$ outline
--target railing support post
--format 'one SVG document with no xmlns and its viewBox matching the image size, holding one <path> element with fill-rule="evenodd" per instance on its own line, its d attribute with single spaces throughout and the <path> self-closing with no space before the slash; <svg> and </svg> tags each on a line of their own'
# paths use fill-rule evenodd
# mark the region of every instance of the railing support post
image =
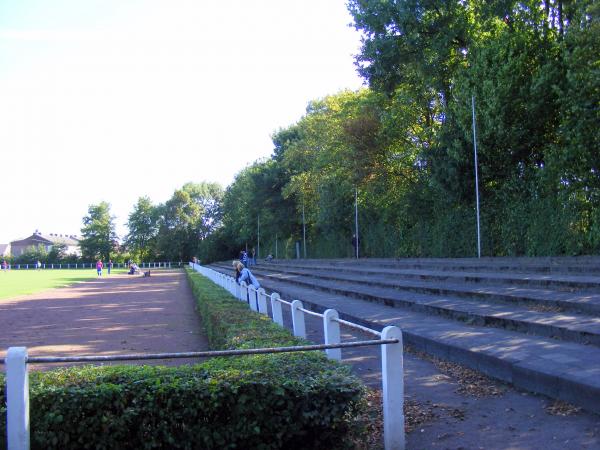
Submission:
<svg viewBox="0 0 600 450">
<path fill-rule="evenodd" d="M 27 360 L 27 351 L 26 347 L 10 347 L 7 352 L 6 361 L 7 415 L 7 438 L 8 450 L 29 450 L 30 446 L 29 415 L 29 386 Z"/>
<path fill-rule="evenodd" d="M 259 288 L 257 292 L 258 306 L 258 312 L 265 315 L 268 315 L 268 310 L 266 298 L 266 293 L 264 289 L 265 288 Z"/>
<path fill-rule="evenodd" d="M 303 308 L 302 302 L 298 300 L 293 300 L 291 304 L 291 308 L 293 325 L 293 335 L 299 337 L 306 338 L 304 314 L 299 308 Z"/>
<path fill-rule="evenodd" d="M 399 342 L 395 344 L 382 344 L 382 377 L 383 399 L 384 439 L 384 446 L 386 450 L 405 450 L 404 414 L 403 410 L 404 394 L 403 365 L 403 350 L 402 333 L 399 327 L 393 326 L 388 326 L 383 329 L 381 339 L 385 340 L 398 338 Z"/>
<path fill-rule="evenodd" d="M 248 288 L 248 302 L 251 310 L 257 312 L 258 310 L 256 297 L 257 293 L 256 290 L 253 285 L 248 285 L 247 290 Z"/>
<path fill-rule="evenodd" d="M 237 299 L 241 301 L 242 300 L 241 285 L 237 283 L 235 285 L 235 290 L 234 294 Z"/>
<path fill-rule="evenodd" d="M 246 283 L 242 281 L 240 284 L 240 300 L 244 302 L 249 303 L 248 287 Z"/>
<path fill-rule="evenodd" d="M 280 297 L 280 294 L 276 292 L 271 292 L 271 306 L 273 318 L 274 322 L 283 327 L 284 325 L 283 321 L 282 306 L 281 302 L 279 301 Z"/>
<path fill-rule="evenodd" d="M 335 319 L 339 319 L 339 315 L 337 311 L 333 309 L 327 309 L 323 315 L 323 322 L 324 330 L 325 344 L 338 344 L 341 342 L 340 337 L 340 324 Z M 341 361 L 341 349 L 337 348 L 333 349 L 326 349 L 326 355 L 331 359 Z"/>
</svg>

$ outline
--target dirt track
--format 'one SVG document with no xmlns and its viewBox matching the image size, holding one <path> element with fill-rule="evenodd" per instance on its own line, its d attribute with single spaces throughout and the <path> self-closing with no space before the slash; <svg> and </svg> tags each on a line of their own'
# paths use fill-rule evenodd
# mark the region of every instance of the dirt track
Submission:
<svg viewBox="0 0 600 450">
<path fill-rule="evenodd" d="M 208 350 L 208 345 L 202 329 L 200 317 L 194 310 L 194 300 L 183 271 L 160 271 L 152 271 L 151 277 L 131 276 L 122 274 L 107 276 L 66 288 L 54 289 L 35 294 L 0 301 L 0 357 L 4 357 L 9 346 L 26 346 L 30 356 L 115 355 L 137 353 L 180 352 Z M 145 363 L 174 365 L 198 361 L 182 360 L 145 361 Z M 31 365 L 32 370 L 49 368 L 54 365 Z M 132 365 L 142 362 L 131 360 Z"/>
</svg>

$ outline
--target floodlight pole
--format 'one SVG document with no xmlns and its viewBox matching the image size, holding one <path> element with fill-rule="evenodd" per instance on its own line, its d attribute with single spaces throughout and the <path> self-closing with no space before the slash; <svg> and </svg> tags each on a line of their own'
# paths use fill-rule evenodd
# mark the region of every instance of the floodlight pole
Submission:
<svg viewBox="0 0 600 450">
<path fill-rule="evenodd" d="M 359 257 L 359 239 L 358 218 L 358 200 L 357 187 L 355 187 L 355 256 L 357 260 Z"/>
<path fill-rule="evenodd" d="M 302 210 L 303 232 L 303 247 L 304 259 L 306 259 L 306 236 L 305 217 L 305 208 L 304 201 L 303 199 Z"/>
<path fill-rule="evenodd" d="M 479 198 L 478 175 L 478 170 L 477 147 L 476 127 L 475 110 L 475 98 L 473 94 L 472 99 L 472 115 L 474 150 L 475 179 L 476 195 L 476 206 L 477 228 L 477 238 L 478 258 L 482 257 L 481 256 L 480 228 L 480 211 Z"/>
</svg>

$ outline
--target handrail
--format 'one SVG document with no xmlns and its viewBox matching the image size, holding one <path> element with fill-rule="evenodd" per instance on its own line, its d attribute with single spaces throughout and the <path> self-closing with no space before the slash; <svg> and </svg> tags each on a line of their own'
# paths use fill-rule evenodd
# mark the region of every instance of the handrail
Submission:
<svg viewBox="0 0 600 450">
<path fill-rule="evenodd" d="M 305 337 L 304 314 L 322 317 L 325 339 L 325 344 L 308 345 L 286 347 L 193 352 L 147 354 L 70 356 L 64 357 L 40 356 L 28 356 L 26 347 L 9 347 L 6 358 L 0 359 L 0 364 L 6 364 L 7 432 L 8 448 L 12 450 L 29 450 L 29 397 L 28 364 L 163 359 L 228 356 L 325 350 L 329 358 L 341 361 L 341 349 L 346 348 L 376 345 L 381 346 L 383 416 L 384 420 L 384 445 L 386 450 L 405 448 L 404 420 L 403 405 L 404 400 L 402 331 L 396 326 L 386 326 L 381 333 L 339 318 L 337 310 L 329 309 L 321 314 L 303 308 L 301 301 L 295 299 L 291 304 L 280 299 L 278 294 L 272 292 L 271 297 L 273 320 L 283 326 L 280 303 L 285 303 L 291 306 L 294 335 Z M 259 313 L 268 314 L 264 289 L 255 290 L 244 285 L 237 285 L 232 278 L 194 263 L 190 263 L 191 267 L 224 288 L 241 301 L 249 301 L 251 308 Z M 340 343 L 340 325 L 346 325 L 370 333 L 378 335 L 381 339 Z M 252 301 L 252 295 L 256 301 L 256 309 Z"/>
<path fill-rule="evenodd" d="M 324 315 L 320 313 L 315 312 L 310 310 L 308 310 L 304 308 L 298 308 L 298 310 L 303 312 L 309 315 L 320 317 L 324 317 Z"/>
<path fill-rule="evenodd" d="M 90 355 L 86 356 L 49 357 L 39 356 L 26 356 L 26 363 L 30 364 L 43 363 L 97 362 L 115 361 L 136 360 L 175 359 L 201 357 L 221 357 L 260 354 L 297 352 L 367 346 L 398 343 L 399 339 L 390 339 L 386 340 L 379 340 L 357 341 L 345 343 L 331 344 L 320 344 L 299 346 L 279 347 L 215 351 L 141 354 L 94 356 Z M 5 364 L 6 358 L 1 358 L 0 364 Z"/>
<path fill-rule="evenodd" d="M 299 337 L 306 338 L 306 332 L 304 316 L 306 314 L 323 318 L 323 328 L 325 344 L 310 347 L 317 349 L 324 349 L 328 357 L 335 360 L 341 360 L 341 348 L 355 346 L 350 343 L 341 344 L 340 326 L 342 325 L 357 329 L 381 337 L 375 341 L 364 341 L 381 344 L 381 351 L 384 430 L 384 445 L 386 450 L 393 449 L 405 449 L 403 404 L 404 400 L 404 384 L 402 331 L 397 326 L 387 326 L 380 332 L 339 318 L 338 312 L 333 309 L 328 309 L 322 314 L 304 308 L 300 300 L 295 300 L 290 303 L 281 299 L 278 293 L 265 294 L 264 289 L 256 291 L 247 287 L 245 283 L 237 284 L 232 277 L 199 265 L 190 263 L 192 268 L 224 288 L 241 301 L 248 301 L 251 309 L 268 316 L 266 304 L 266 297 L 271 298 L 271 312 L 273 321 L 282 326 L 284 325 L 281 303 L 289 305 L 291 310 L 293 334 Z M 253 291 L 256 302 L 255 306 L 249 291 Z M 360 341 L 355 343 L 360 345 Z"/>
<path fill-rule="evenodd" d="M 291 302 L 288 302 L 284 300 L 279 297 L 276 297 L 274 300 L 281 303 L 285 304 L 289 306 L 291 306 Z M 266 294 L 265 292 L 265 296 L 273 300 L 272 294 Z"/>
<path fill-rule="evenodd" d="M 383 334 L 380 332 L 367 327 L 362 326 L 358 324 L 341 319 L 337 318 L 338 319 L 331 319 L 343 325 L 363 331 L 369 333 L 379 336 Z"/>
</svg>

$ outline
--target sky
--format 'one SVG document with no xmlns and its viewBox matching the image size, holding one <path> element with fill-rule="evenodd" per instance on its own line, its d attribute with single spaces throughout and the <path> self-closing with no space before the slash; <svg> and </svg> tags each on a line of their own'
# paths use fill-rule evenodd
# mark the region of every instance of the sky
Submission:
<svg viewBox="0 0 600 450">
<path fill-rule="evenodd" d="M 0 0 L 0 244 L 26 237 L 35 232 L 79 235 L 90 205 L 109 202 L 119 236 L 127 234 L 126 221 L 139 197 L 148 196 L 155 205 L 167 201 L 185 182 L 217 182 L 226 188 L 240 170 L 258 159 L 272 155 L 272 134 L 295 123 L 303 116 L 310 101 L 348 89 L 359 89 L 363 84 L 353 63 L 360 48 L 360 34 L 353 27 L 344 0 L 52 0 Z"/>
</svg>

